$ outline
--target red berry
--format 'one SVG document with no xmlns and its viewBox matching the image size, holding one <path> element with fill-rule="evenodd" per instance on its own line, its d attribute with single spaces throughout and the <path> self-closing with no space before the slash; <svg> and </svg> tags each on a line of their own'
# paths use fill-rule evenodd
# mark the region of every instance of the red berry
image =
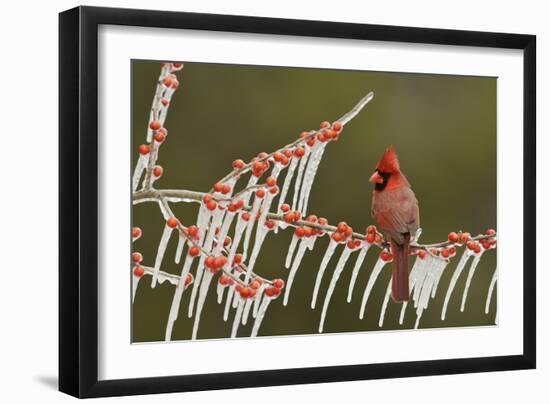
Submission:
<svg viewBox="0 0 550 404">
<path fill-rule="evenodd" d="M 322 129 L 327 128 L 331 126 L 329 122 L 327 121 L 323 121 L 322 123 L 321 121 L 320 128 Z"/>
<path fill-rule="evenodd" d="M 215 192 L 222 192 L 223 186 L 224 185 L 218 182 L 214 184 L 213 188 Z"/>
<path fill-rule="evenodd" d="M 316 222 L 317 220 L 317 216 L 315 215 L 309 215 L 306 219 L 306 221 L 311 222 Z"/>
<path fill-rule="evenodd" d="M 442 257 L 447 258 L 448 258 L 450 254 L 449 250 L 445 249 L 442 249 L 440 253 Z"/>
<path fill-rule="evenodd" d="M 241 169 L 245 167 L 245 163 L 244 161 L 240 159 L 237 159 L 233 161 L 232 165 L 233 169 Z"/>
<path fill-rule="evenodd" d="M 237 211 L 237 208 L 235 204 L 230 204 L 227 208 L 228 211 L 233 213 Z"/>
<path fill-rule="evenodd" d="M 256 197 L 261 198 L 263 198 L 265 195 L 265 191 L 261 188 L 257 190 L 255 194 L 256 194 Z"/>
<path fill-rule="evenodd" d="M 301 157 L 305 154 L 305 150 L 301 147 L 297 147 L 294 152 L 294 154 L 295 156 L 300 158 Z"/>
<path fill-rule="evenodd" d="M 241 216 L 241 217 L 244 221 L 248 221 L 250 218 L 250 214 L 247 212 L 243 212 Z"/>
<path fill-rule="evenodd" d="M 337 132 L 341 131 L 343 126 L 342 125 L 340 122 L 337 121 L 332 124 L 332 129 L 336 131 Z"/>
<path fill-rule="evenodd" d="M 326 218 L 322 217 L 321 216 L 318 220 L 318 222 L 319 224 L 325 226 L 323 225 L 327 225 L 328 221 Z"/>
<path fill-rule="evenodd" d="M 304 227 L 304 235 L 305 237 L 309 237 L 313 235 L 313 229 L 309 227 Z"/>
<path fill-rule="evenodd" d="M 155 177 L 159 177 L 162 176 L 163 170 L 164 169 L 160 166 L 155 166 L 153 169 L 153 174 Z"/>
<path fill-rule="evenodd" d="M 183 66 L 183 63 L 173 63 L 174 68 L 179 68 Z"/>
<path fill-rule="evenodd" d="M 133 227 L 132 229 L 132 233 L 131 233 L 133 238 L 137 238 L 141 237 L 142 232 L 140 228 L 138 227 Z"/>
<path fill-rule="evenodd" d="M 216 268 L 222 268 L 227 262 L 227 258 L 224 256 L 220 256 L 216 258 L 214 264 Z"/>
<path fill-rule="evenodd" d="M 224 247 L 226 247 L 230 245 L 232 241 L 231 237 L 227 236 L 226 236 L 224 240 Z"/>
<path fill-rule="evenodd" d="M 284 287 L 285 283 L 282 279 L 277 278 L 272 281 L 272 286 L 277 287 L 275 288 L 282 289 Z"/>
<path fill-rule="evenodd" d="M 276 185 L 276 179 L 273 177 L 268 177 L 266 180 L 266 185 L 270 187 L 274 187 L 272 186 Z"/>
<path fill-rule="evenodd" d="M 275 152 L 277 153 L 274 153 L 273 157 L 274 161 L 279 162 L 281 162 L 285 156 L 280 152 Z"/>
<path fill-rule="evenodd" d="M 269 191 L 271 194 L 276 195 L 279 191 L 279 190 L 278 186 L 274 186 L 270 188 Z"/>
<path fill-rule="evenodd" d="M 476 243 L 472 241 L 468 241 L 466 244 L 467 248 L 470 250 L 474 250 Z"/>
<path fill-rule="evenodd" d="M 426 251 L 424 250 L 418 250 L 418 253 L 417 253 L 420 258 L 423 259 L 425 257 L 426 253 Z"/>
<path fill-rule="evenodd" d="M 349 240 L 346 244 L 346 245 L 349 249 L 353 249 L 355 248 L 355 244 L 354 240 Z"/>
<path fill-rule="evenodd" d="M 487 235 L 492 235 L 496 234 L 496 231 L 493 229 L 488 229 L 486 232 Z"/>
<path fill-rule="evenodd" d="M 234 264 L 240 264 L 242 261 L 242 256 L 241 254 L 237 254 L 234 256 L 233 263 Z"/>
<path fill-rule="evenodd" d="M 136 266 L 133 271 L 133 274 L 137 277 L 141 278 L 144 274 L 145 273 L 144 269 L 140 266 Z"/>
<path fill-rule="evenodd" d="M 302 238 L 300 237 L 304 237 L 305 233 L 305 232 L 304 228 L 300 227 L 299 227 L 295 229 L 295 234 L 296 236 Z"/>
<path fill-rule="evenodd" d="M 165 134 L 163 132 L 159 131 L 158 132 L 154 134 L 154 138 L 158 143 L 162 143 L 163 142 L 165 138 Z"/>
<path fill-rule="evenodd" d="M 473 251 L 477 254 L 481 252 L 481 248 L 479 244 L 477 242 L 474 247 Z"/>
<path fill-rule="evenodd" d="M 459 238 L 458 234 L 455 232 L 450 232 L 448 236 L 448 240 L 453 243 L 454 243 L 458 242 Z"/>
<path fill-rule="evenodd" d="M 199 231 L 198 227 L 194 225 L 192 225 L 187 228 L 187 233 L 190 237 L 194 238 L 198 237 Z"/>
<path fill-rule="evenodd" d="M 374 243 L 375 239 L 375 235 L 372 233 L 368 233 L 365 237 L 365 241 L 370 244 Z"/>
<path fill-rule="evenodd" d="M 336 232 L 333 232 L 331 236 L 332 240 L 334 240 L 336 242 L 340 242 L 342 239 L 342 235 L 340 233 Z"/>
<path fill-rule="evenodd" d="M 237 208 L 237 209 L 241 209 L 244 205 L 244 201 L 242 200 L 238 200 L 234 203 Z"/>
<path fill-rule="evenodd" d="M 339 222 L 337 227 L 338 231 L 338 232 L 342 233 L 346 233 L 348 230 L 348 225 L 344 222 Z"/>
<path fill-rule="evenodd" d="M 456 248 L 454 247 L 450 247 L 449 249 L 449 253 L 452 255 L 454 255 L 456 252 Z"/>
<path fill-rule="evenodd" d="M 466 233 L 461 233 L 459 236 L 459 241 L 462 245 L 463 244 L 467 243 L 471 236 L 470 233 L 464 232 Z"/>
<path fill-rule="evenodd" d="M 132 261 L 136 263 L 140 263 L 141 262 L 143 258 L 141 253 L 137 252 L 133 252 L 131 256 Z"/>
<path fill-rule="evenodd" d="M 221 193 L 225 195 L 227 194 L 231 191 L 231 187 L 227 184 L 223 184 L 221 192 L 223 192 Z"/>
<path fill-rule="evenodd" d="M 252 171 L 257 172 L 263 172 L 265 167 L 263 162 L 261 162 L 257 161 L 253 163 L 252 167 Z"/>
<path fill-rule="evenodd" d="M 173 228 L 177 227 L 178 224 L 178 220 L 176 218 L 170 217 L 171 218 L 167 219 L 166 223 L 168 227 Z"/>
<path fill-rule="evenodd" d="M 209 256 L 205 259 L 204 264 L 207 268 L 211 269 L 215 267 L 215 258 L 211 256 Z"/>
<path fill-rule="evenodd" d="M 149 153 L 150 151 L 150 147 L 147 145 L 143 144 L 138 147 L 138 151 L 141 155 L 145 155 Z"/>
<path fill-rule="evenodd" d="M 280 206 L 280 210 L 285 213 L 289 211 L 290 210 L 290 206 L 287 204 L 283 204 Z"/>
<path fill-rule="evenodd" d="M 172 84 L 172 80 L 168 76 L 164 78 L 162 82 L 166 87 L 168 87 Z"/>
<path fill-rule="evenodd" d="M 254 280 L 250 283 L 250 287 L 253 289 L 258 289 L 260 287 L 260 283 L 256 280 Z"/>
<path fill-rule="evenodd" d="M 315 143 L 315 137 L 310 137 L 306 142 L 306 143 L 309 147 L 313 147 Z"/>
<path fill-rule="evenodd" d="M 287 223 L 292 223 L 294 220 L 294 213 L 292 212 L 290 212 L 284 215 L 284 221 Z"/>
<path fill-rule="evenodd" d="M 190 274 L 187 274 L 184 284 L 184 286 L 188 286 L 193 280 L 193 275 L 189 273 Z"/>
<path fill-rule="evenodd" d="M 265 226 L 269 229 L 273 229 L 275 225 L 275 222 L 271 220 L 266 220 L 264 224 L 265 224 Z"/>
<path fill-rule="evenodd" d="M 188 253 L 191 257 L 195 257 L 199 255 L 200 254 L 200 250 L 199 247 L 195 246 L 193 246 L 189 249 Z"/>
<path fill-rule="evenodd" d="M 283 153 L 287 158 L 291 158 L 293 156 L 293 152 L 290 150 L 287 149 L 283 151 Z"/>
<path fill-rule="evenodd" d="M 175 78 L 173 78 L 172 81 L 171 87 L 175 89 L 179 86 L 179 81 Z"/>
<path fill-rule="evenodd" d="M 205 194 L 202 199 L 203 203 L 207 204 L 212 200 L 212 196 L 209 194 Z"/>
<path fill-rule="evenodd" d="M 294 216 L 294 221 L 298 221 L 301 217 L 301 213 L 299 211 L 295 211 L 293 212 Z"/>
<path fill-rule="evenodd" d="M 321 142 L 323 142 L 327 141 L 327 139 L 324 133 L 321 133 L 317 135 L 317 139 Z"/>
<path fill-rule="evenodd" d="M 381 259 L 386 262 L 390 261 L 392 260 L 392 256 L 391 254 L 384 250 L 380 253 L 380 259 Z"/>
<path fill-rule="evenodd" d="M 167 107 L 169 103 L 169 101 L 168 100 L 163 98 L 163 99 L 160 100 L 164 107 Z"/>
<path fill-rule="evenodd" d="M 155 130 L 155 131 L 161 128 L 161 123 L 159 121 L 155 120 L 151 122 L 149 126 L 151 130 Z"/>
<path fill-rule="evenodd" d="M 217 206 L 217 203 L 214 201 L 213 200 L 209 201 L 206 205 L 207 209 L 211 211 L 215 210 Z"/>
</svg>

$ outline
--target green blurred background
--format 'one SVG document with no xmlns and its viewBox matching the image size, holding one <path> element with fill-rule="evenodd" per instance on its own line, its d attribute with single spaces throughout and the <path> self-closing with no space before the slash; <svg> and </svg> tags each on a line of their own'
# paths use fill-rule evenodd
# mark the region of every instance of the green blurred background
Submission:
<svg viewBox="0 0 550 404">
<path fill-rule="evenodd" d="M 205 191 L 231 170 L 231 162 L 238 157 L 246 161 L 262 151 L 270 152 L 292 141 L 301 131 L 316 128 L 322 120 L 336 120 L 371 90 L 376 97 L 345 129 L 339 140 L 329 145 L 319 168 L 310 198 L 309 211 L 328 218 L 332 224 L 344 220 L 361 232 L 373 222 L 370 216 L 371 184 L 367 182 L 384 148 L 393 143 L 398 152 L 402 169 L 408 178 L 419 201 L 423 243 L 442 241 L 450 231 L 464 230 L 476 234 L 496 226 L 496 78 L 478 77 L 196 63 L 186 63 L 184 69 L 177 74 L 181 84 L 173 98 L 165 125 L 170 133 L 161 150 L 158 163 L 164 167 L 164 175 L 154 184 L 158 188 L 174 188 Z M 411 329 L 416 321 L 413 306 L 408 306 L 403 326 L 398 323 L 401 306 L 390 301 L 383 328 L 378 327 L 380 308 L 391 273 L 389 264 L 381 274 L 369 299 L 364 320 L 358 318 L 361 297 L 377 254 L 370 252 L 359 274 L 352 302 L 345 302 L 355 257 L 351 258 L 339 280 L 328 311 L 324 329 L 327 333 L 377 330 Z M 326 237 L 317 241 L 314 251 L 307 253 L 296 276 L 288 306 L 283 307 L 281 298 L 271 304 L 260 330 L 260 336 L 316 334 L 323 300 L 337 259 L 336 253 L 323 277 L 317 310 L 309 307 L 317 270 L 328 241 Z M 494 295 L 489 315 L 484 314 L 486 293 L 496 264 L 496 251 L 484 255 L 473 280 L 464 313 L 459 308 L 467 272 L 463 272 L 450 301 L 445 323 L 439 319 L 444 296 L 459 255 L 445 270 L 436 295 L 422 317 L 420 328 L 493 325 L 497 302 Z M 132 342 L 163 341 L 174 288 L 166 282 L 154 289 L 146 282 L 140 282 L 132 312 Z M 132 61 L 132 165 L 137 159 L 137 145 L 144 143 L 150 107 L 160 69 L 160 62 Z M 133 224 L 141 227 L 145 233 L 133 248 L 143 254 L 145 264 L 153 265 L 164 222 L 156 203 L 146 203 L 133 207 Z M 284 263 L 292 232 L 288 230 L 267 237 L 254 271 L 268 278 L 288 278 Z M 223 307 L 216 303 L 215 284 L 210 289 L 202 316 L 198 339 L 223 338 L 230 336 L 232 316 L 226 324 L 222 319 Z M 193 320 L 186 317 L 190 293 L 185 292 L 172 340 L 190 339 Z M 198 204 L 172 204 L 172 208 L 185 225 L 195 224 Z M 175 237 L 170 242 L 162 267 L 166 271 L 179 274 L 182 266 L 173 263 L 177 241 Z M 239 328 L 238 337 L 249 336 L 252 324 L 250 320 L 247 325 Z"/>
</svg>

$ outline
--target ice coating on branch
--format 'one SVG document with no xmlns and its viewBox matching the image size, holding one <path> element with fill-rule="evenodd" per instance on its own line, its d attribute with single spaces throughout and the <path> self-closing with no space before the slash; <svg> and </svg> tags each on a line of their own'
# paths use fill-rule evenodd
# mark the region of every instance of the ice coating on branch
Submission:
<svg viewBox="0 0 550 404">
<path fill-rule="evenodd" d="M 262 202 L 262 198 L 255 197 L 247 224 L 244 242 L 243 249 L 243 260 L 246 259 L 248 252 L 248 248 L 250 241 L 252 230 L 256 221 L 256 217 L 260 209 Z"/>
<path fill-rule="evenodd" d="M 495 268 L 490 284 L 487 295 L 485 307 L 485 313 L 488 314 L 489 312 L 490 305 L 492 300 L 493 291 L 496 284 L 498 275 L 497 274 L 498 271 Z"/>
<path fill-rule="evenodd" d="M 181 259 L 182 252 L 185 245 L 186 238 L 184 236 L 180 235 L 179 235 L 178 239 L 178 243 L 176 252 L 175 259 L 174 260 L 176 264 L 179 264 Z"/>
<path fill-rule="evenodd" d="M 144 155 L 140 154 L 133 173 L 132 182 L 132 192 L 136 192 L 140 180 L 147 165 L 149 158 L 149 154 Z"/>
<path fill-rule="evenodd" d="M 454 271 L 449 285 L 446 294 L 442 310 L 441 316 L 441 320 L 445 320 L 446 313 L 449 300 L 457 281 L 467 262 L 471 255 L 473 254 L 472 251 L 466 248 L 463 253 L 457 266 Z"/>
<path fill-rule="evenodd" d="M 158 247 L 154 267 L 154 269 L 151 286 L 153 288 L 156 286 L 158 278 L 158 273 L 159 273 L 163 258 L 173 229 L 167 225 L 165 225 L 163 231 Z"/>
<path fill-rule="evenodd" d="M 285 203 L 285 201 L 290 185 L 295 173 L 296 167 L 299 161 L 297 158 L 293 157 L 292 156 L 289 166 L 283 185 L 279 199 L 278 203 L 278 207 Z"/>
<path fill-rule="evenodd" d="M 294 190 L 292 208 L 294 212 L 297 208 L 298 198 L 300 194 L 300 188 L 302 184 L 302 178 L 306 164 L 312 151 L 307 147 L 303 156 L 301 157 L 298 169 Z"/>
<path fill-rule="evenodd" d="M 156 89 L 151 108 L 149 118 L 149 122 L 150 122 L 156 119 L 156 114 L 157 114 L 160 103 L 161 96 L 165 88 L 162 82 L 166 75 L 170 73 L 170 69 L 168 65 L 164 65 L 161 70 L 157 83 Z M 149 143 L 152 141 L 154 131 L 148 127 L 147 132 L 147 136 L 146 138 Z"/>
<path fill-rule="evenodd" d="M 367 253 L 371 245 L 367 243 L 363 243 L 355 263 L 349 285 L 347 298 L 347 302 L 350 303 L 352 299 L 353 291 L 358 275 L 360 269 L 363 263 Z"/>
<path fill-rule="evenodd" d="M 392 283 L 391 277 L 387 287 L 383 302 L 381 309 L 379 321 L 378 325 L 381 327 L 383 326 L 385 315 L 391 293 L 391 281 Z"/>
<path fill-rule="evenodd" d="M 251 337 L 256 337 L 268 307 L 272 299 L 268 296 L 264 296 L 256 316 L 253 326 L 251 334 Z"/>
<path fill-rule="evenodd" d="M 216 237 L 217 239 L 216 245 L 214 251 L 214 255 L 219 255 L 224 247 L 224 242 L 236 213 L 228 211 L 224 218 L 223 223 L 221 229 Z"/>
<path fill-rule="evenodd" d="M 170 341 L 172 333 L 173 327 L 174 322 L 177 320 L 182 297 L 184 291 L 187 287 L 185 285 L 185 281 L 190 270 L 194 257 L 187 255 L 186 256 L 184 263 L 178 283 L 175 289 L 173 299 L 172 301 L 165 333 L 165 341 Z"/>
<path fill-rule="evenodd" d="M 379 275 L 381 271 L 387 262 L 379 258 L 378 259 L 371 273 L 364 291 L 362 299 L 359 317 L 362 320 L 364 316 L 365 308 L 370 294 L 375 282 Z"/>
<path fill-rule="evenodd" d="M 312 299 L 311 304 L 311 309 L 315 309 L 317 297 L 323 275 L 326 268 L 331 258 L 339 244 L 330 237 L 330 240 L 322 260 L 318 271 L 314 287 Z"/>
<path fill-rule="evenodd" d="M 310 159 L 309 157 L 307 168 L 305 172 L 300 199 L 298 210 L 305 215 L 307 211 L 307 207 L 309 202 L 309 198 L 313 184 L 319 165 L 324 153 L 327 143 L 321 142 L 316 142 L 312 149 Z"/>
<path fill-rule="evenodd" d="M 234 238 L 231 245 L 228 256 L 228 263 L 231 265 L 235 256 L 243 234 L 247 226 L 247 222 L 242 219 L 241 215 L 239 215 L 235 229 L 234 234 Z"/>
<path fill-rule="evenodd" d="M 293 235 L 289 248 L 285 262 L 285 266 L 287 269 L 290 268 L 295 249 L 300 239 L 295 235 Z"/>
<path fill-rule="evenodd" d="M 204 240 L 203 247 L 207 252 L 212 252 L 212 245 L 214 241 L 215 237 L 216 230 L 220 225 L 224 217 L 225 211 L 217 209 L 211 214 L 212 218 L 212 221 L 206 236 Z M 193 287 L 188 309 L 188 317 L 192 317 L 193 310 L 195 301 L 199 286 L 202 287 L 201 279 L 204 273 L 204 265 L 205 255 L 202 255 L 197 268 L 194 287 Z"/>
<path fill-rule="evenodd" d="M 302 238 L 299 246 L 288 277 L 283 301 L 283 305 L 285 306 L 287 305 L 294 278 L 300 265 L 305 253 L 306 249 L 310 249 L 312 248 L 316 238 L 314 237 L 310 237 L 306 238 Z"/>
<path fill-rule="evenodd" d="M 353 250 L 349 248 L 345 247 L 344 248 L 341 255 L 338 261 L 332 277 L 325 297 L 321 314 L 321 318 L 319 326 L 319 333 L 323 332 L 324 323 L 326 318 L 326 313 L 328 309 L 329 304 L 337 282 Z"/>
<path fill-rule="evenodd" d="M 197 302 L 197 309 L 195 315 L 192 334 L 192 340 L 196 339 L 200 322 L 201 315 L 204 304 L 209 288 L 213 275 L 210 271 L 205 271 L 204 275 L 202 279 L 201 285 Z"/>
<path fill-rule="evenodd" d="M 472 279 L 475 273 L 477 267 L 484 251 L 483 248 L 480 253 L 476 254 L 475 253 L 474 259 L 473 259 L 469 269 L 465 286 L 463 293 L 460 309 L 461 312 L 463 312 L 467 298 L 469 289 L 471 282 Z"/>
</svg>

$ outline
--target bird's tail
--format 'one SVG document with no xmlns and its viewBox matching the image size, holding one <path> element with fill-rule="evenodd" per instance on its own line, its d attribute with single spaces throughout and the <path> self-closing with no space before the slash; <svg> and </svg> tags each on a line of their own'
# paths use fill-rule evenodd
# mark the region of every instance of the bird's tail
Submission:
<svg viewBox="0 0 550 404">
<path fill-rule="evenodd" d="M 391 243 L 391 249 L 393 257 L 392 268 L 391 294 L 392 298 L 395 302 L 404 302 L 409 300 L 409 275 L 408 260 L 409 252 L 410 234 L 406 233 L 403 244 L 397 244 L 392 238 Z"/>
</svg>

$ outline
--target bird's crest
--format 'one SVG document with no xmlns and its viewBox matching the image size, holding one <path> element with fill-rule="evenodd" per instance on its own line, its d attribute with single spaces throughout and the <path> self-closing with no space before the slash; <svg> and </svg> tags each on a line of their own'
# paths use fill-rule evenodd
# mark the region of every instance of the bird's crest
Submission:
<svg viewBox="0 0 550 404">
<path fill-rule="evenodd" d="M 396 172 L 400 171 L 399 163 L 395 149 L 393 145 L 390 145 L 384 152 L 376 167 L 379 172 L 390 173 Z"/>
</svg>

